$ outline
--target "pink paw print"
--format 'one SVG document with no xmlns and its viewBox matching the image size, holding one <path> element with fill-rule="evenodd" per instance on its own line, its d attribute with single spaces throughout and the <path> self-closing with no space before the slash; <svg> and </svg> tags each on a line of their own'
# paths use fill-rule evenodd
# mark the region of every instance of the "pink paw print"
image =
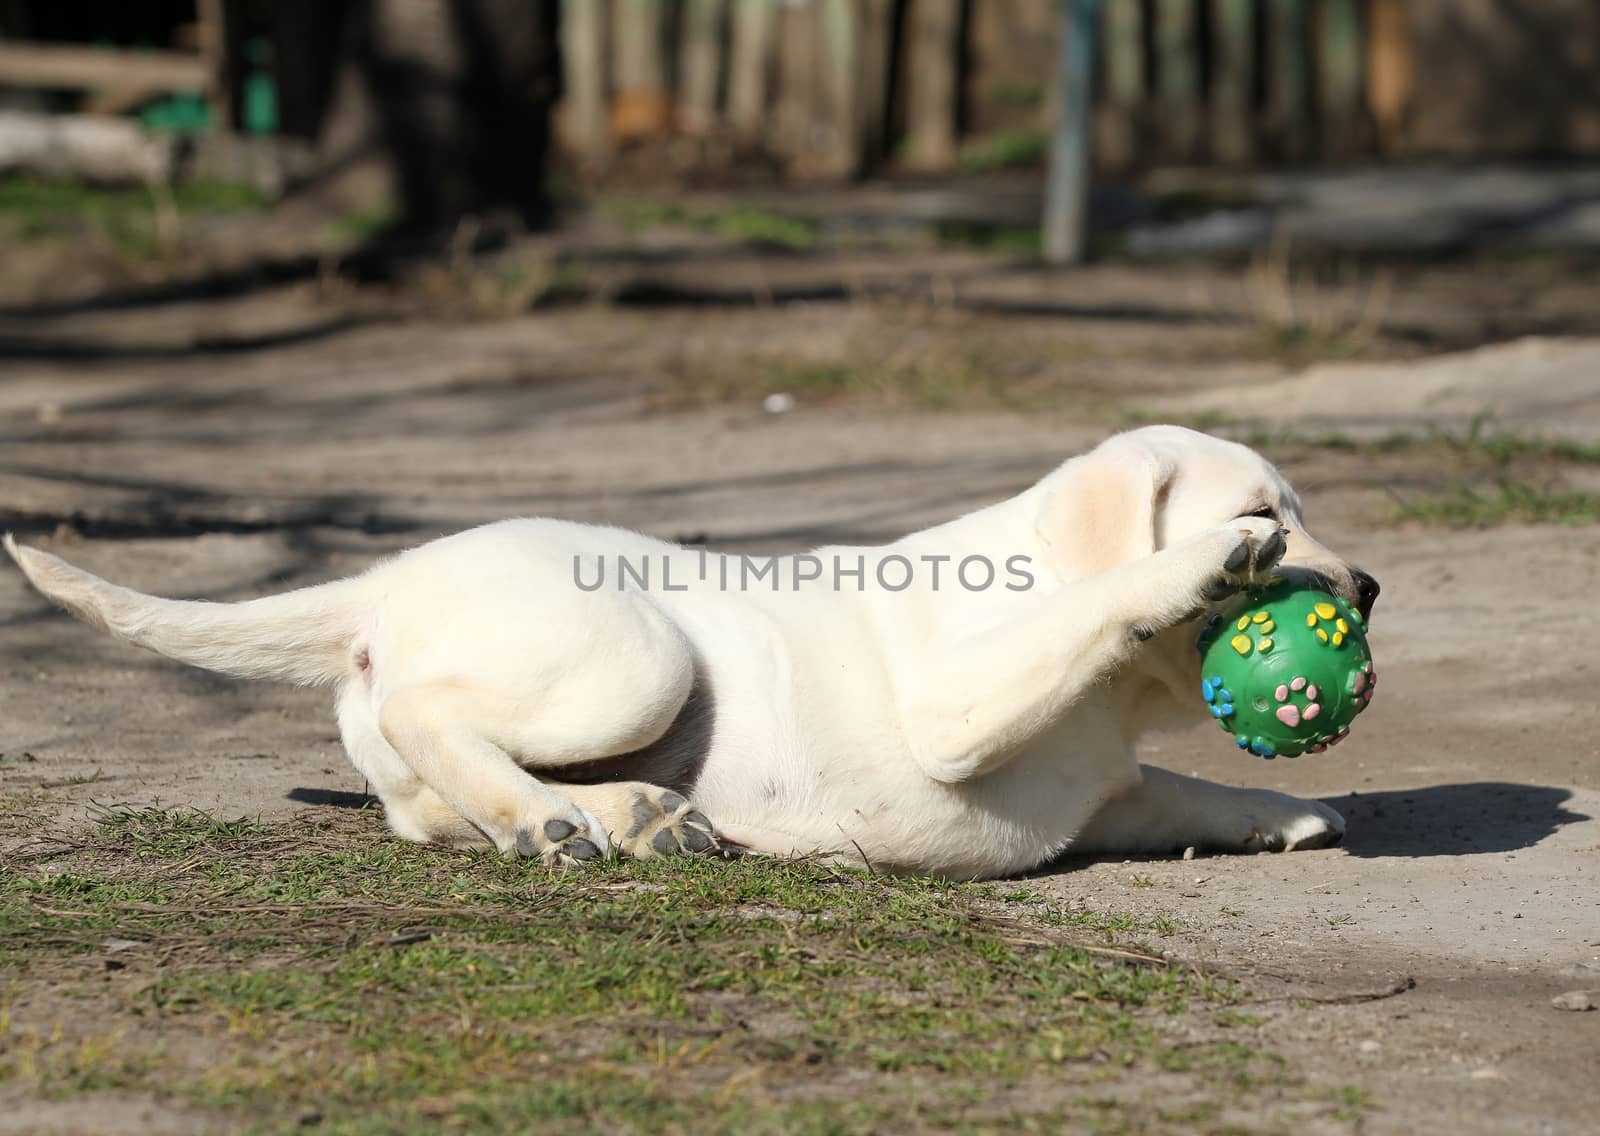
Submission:
<svg viewBox="0 0 1600 1136">
<path fill-rule="evenodd" d="M 1365 662 L 1364 668 L 1354 674 L 1351 684 L 1351 691 L 1356 699 L 1358 706 L 1358 712 L 1365 709 L 1373 697 L 1377 680 L 1377 675 L 1370 659 Z"/>
<path fill-rule="evenodd" d="M 1306 676 L 1296 676 L 1290 683 L 1278 685 L 1274 693 L 1275 701 L 1280 704 L 1275 711 L 1276 718 L 1289 728 L 1296 728 L 1303 722 L 1313 721 L 1320 715 L 1322 707 L 1319 701 L 1319 690 L 1315 684 L 1309 684 Z M 1305 701 L 1303 706 L 1291 700 L 1291 694 L 1300 694 Z"/>
</svg>

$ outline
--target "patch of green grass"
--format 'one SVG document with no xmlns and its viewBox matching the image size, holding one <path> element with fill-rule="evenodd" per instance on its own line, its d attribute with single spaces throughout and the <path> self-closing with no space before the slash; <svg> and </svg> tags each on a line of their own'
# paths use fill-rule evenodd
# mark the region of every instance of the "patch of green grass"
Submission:
<svg viewBox="0 0 1600 1136">
<path fill-rule="evenodd" d="M 1156 925 L 1102 917 L 989 885 L 875 877 L 805 860 L 611 862 L 564 874 L 497 857 L 407 845 L 383 837 L 370 814 L 273 824 L 151 809 L 104 810 L 76 850 L 43 863 L 9 862 L 0 878 L 0 987 L 21 995 L 0 1019 L 0 1072 L 39 1097 L 117 1088 L 184 1101 L 230 1125 L 277 1132 L 313 1117 L 324 1132 L 381 1133 L 424 1130 L 825 1133 L 1043 1128 L 1140 1129 L 1156 1118 L 1136 1097 L 1109 1104 L 1091 1092 L 1109 1076 L 1184 1073 L 1197 1093 L 1237 1093 L 1290 1080 L 1273 1059 L 1238 1043 L 1172 1044 L 1164 1033 L 1167 1018 L 1234 1002 L 1232 987 L 1127 946 L 1124 936 Z"/>
<path fill-rule="evenodd" d="M 0 213 L 39 217 L 76 217 L 120 210 L 148 209 L 152 199 L 151 191 L 141 187 L 115 188 L 98 187 L 84 182 L 23 177 L 0 177 Z M 249 184 L 204 180 L 177 182 L 167 190 L 173 206 L 181 211 L 220 214 L 253 211 L 267 206 L 271 200 Z"/>
<path fill-rule="evenodd" d="M 1396 507 L 1399 520 L 1453 528 L 1480 528 L 1514 522 L 1571 526 L 1600 523 L 1600 495 L 1573 489 L 1548 489 L 1517 480 L 1502 480 L 1489 490 L 1460 482 L 1447 492 L 1403 501 Z"/>
<path fill-rule="evenodd" d="M 733 401 L 757 401 L 773 394 L 790 394 L 799 404 L 813 406 L 848 401 L 860 401 L 930 410 L 947 410 L 983 406 L 1022 410 L 1039 406 L 1041 393 L 1024 383 L 1013 382 L 973 356 L 896 358 L 852 364 L 779 361 L 728 368 L 701 367 L 683 372 L 679 381 L 661 400 L 664 406 L 702 405 Z"/>
<path fill-rule="evenodd" d="M 1045 158 L 1048 151 L 1048 136 L 1044 130 L 1036 128 L 1017 128 L 990 133 L 974 138 L 963 145 L 957 157 L 958 168 L 962 173 L 979 174 L 1009 168 L 1038 166 Z"/>
<path fill-rule="evenodd" d="M 817 240 L 818 224 L 812 220 L 750 205 L 734 205 L 723 208 L 699 207 L 648 199 L 623 198 L 602 202 L 601 209 L 620 222 L 632 237 L 656 227 L 678 227 L 718 235 L 728 239 L 767 247 L 799 250 L 811 247 Z"/>
<path fill-rule="evenodd" d="M 231 214 L 262 209 L 269 200 L 248 184 L 195 180 L 157 188 L 106 188 L 75 181 L 17 177 L 0 178 L 0 219 L 20 241 L 45 240 L 88 233 L 100 236 L 124 259 L 141 262 L 161 251 L 185 216 Z"/>
<path fill-rule="evenodd" d="M 395 225 L 400 215 L 392 204 L 383 203 L 363 206 L 349 210 L 327 224 L 324 229 L 324 236 L 330 243 L 358 245 L 370 240 Z"/>
<path fill-rule="evenodd" d="M 959 220 L 944 220 L 936 223 L 934 229 L 937 240 L 942 244 L 963 246 L 1001 255 L 1032 258 L 1040 255 L 1042 250 L 1042 235 L 1038 228 Z"/>
</svg>

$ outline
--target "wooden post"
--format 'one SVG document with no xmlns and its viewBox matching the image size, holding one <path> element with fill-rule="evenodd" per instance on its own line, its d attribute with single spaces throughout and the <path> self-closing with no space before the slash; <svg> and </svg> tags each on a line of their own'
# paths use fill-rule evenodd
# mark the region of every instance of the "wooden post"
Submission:
<svg viewBox="0 0 1600 1136">
<path fill-rule="evenodd" d="M 212 129 L 219 132 L 233 132 L 240 126 L 234 94 L 238 86 L 238 70 L 244 62 L 237 51 L 229 51 L 231 43 L 241 38 L 231 25 L 229 6 L 224 0 L 197 0 L 197 13 L 199 50 L 206 63 L 207 79 L 205 95 L 210 111 Z"/>
<path fill-rule="evenodd" d="M 1195 157 L 1199 138 L 1200 82 L 1196 28 L 1196 7 L 1192 0 L 1157 0 L 1156 16 L 1157 72 L 1160 83 L 1160 109 L 1163 139 L 1168 157 L 1189 162 Z"/>
<path fill-rule="evenodd" d="M 1320 18 L 1318 71 L 1324 151 L 1333 156 L 1347 156 L 1356 149 L 1360 133 L 1363 98 L 1363 44 L 1360 0 L 1321 0 L 1317 10 Z"/>
<path fill-rule="evenodd" d="M 1311 74 L 1307 59 L 1309 32 L 1305 0 L 1276 0 L 1268 9 L 1270 103 L 1274 130 L 1281 155 L 1290 159 L 1303 159 L 1308 155 L 1311 141 Z"/>
<path fill-rule="evenodd" d="M 818 12 L 813 0 L 792 0 L 782 5 L 779 12 L 778 80 L 770 141 L 771 148 L 793 162 L 805 163 L 812 148 L 812 129 L 816 105 L 817 70 Z"/>
<path fill-rule="evenodd" d="M 1255 77 L 1253 0 L 1213 0 L 1213 61 L 1211 150 L 1216 160 L 1228 164 L 1245 164 L 1254 158 L 1255 133 L 1252 100 Z"/>
<path fill-rule="evenodd" d="M 1373 0 L 1369 9 L 1366 68 L 1366 101 L 1373 120 L 1378 148 L 1384 154 L 1392 153 L 1402 142 L 1406 114 L 1412 95 L 1413 65 L 1409 23 L 1404 0 Z"/>
<path fill-rule="evenodd" d="M 1110 169 L 1124 169 L 1134 164 L 1144 149 L 1143 131 L 1147 81 L 1143 43 L 1143 12 L 1140 0 L 1109 0 L 1104 7 L 1105 100 L 1097 115 L 1097 157 Z M 1052 87 L 1052 110 L 1059 100 Z"/>
<path fill-rule="evenodd" d="M 660 0 L 613 0 L 614 91 L 611 112 L 612 135 L 619 140 L 656 137 L 666 132 L 671 120 L 671 103 L 665 80 L 664 31 L 664 9 Z"/>
<path fill-rule="evenodd" d="M 956 124 L 960 21 L 960 0 L 914 0 L 909 14 L 909 50 L 907 54 L 907 165 L 925 171 L 945 171 L 954 167 L 957 149 Z"/>
<path fill-rule="evenodd" d="M 857 172 L 880 161 L 887 153 L 886 127 L 890 96 L 889 85 L 893 0 L 858 0 L 851 6 L 858 22 L 856 50 L 855 101 Z"/>
<path fill-rule="evenodd" d="M 821 38 L 821 86 L 827 110 L 820 120 L 825 132 L 821 171 L 835 177 L 850 178 L 858 174 L 863 163 L 862 131 L 863 123 L 860 108 L 860 14 L 853 0 L 820 0 Z"/>
<path fill-rule="evenodd" d="M 774 19 L 776 13 L 775 0 L 736 0 L 733 7 L 732 46 L 729 68 L 729 117 L 736 134 L 746 142 L 758 141 L 764 133 L 768 95 L 768 79 Z"/>
<path fill-rule="evenodd" d="M 1094 48 L 1100 0 L 1059 0 L 1058 76 L 1055 85 L 1057 96 L 1052 133 L 1043 223 L 1043 248 L 1046 261 L 1053 264 L 1078 263 L 1084 256 L 1090 157 L 1089 148 Z"/>
<path fill-rule="evenodd" d="M 680 50 L 679 95 L 677 103 L 678 126 L 687 133 L 697 135 L 708 133 L 716 123 L 718 84 L 720 73 L 720 49 L 721 27 L 726 8 L 726 0 L 685 0 Z"/>
<path fill-rule="evenodd" d="M 603 165 L 610 158 L 611 138 L 606 90 L 607 86 L 605 4 L 597 0 L 564 0 L 561 29 L 565 79 L 564 85 L 563 130 L 568 142 L 584 164 L 591 167 Z"/>
</svg>

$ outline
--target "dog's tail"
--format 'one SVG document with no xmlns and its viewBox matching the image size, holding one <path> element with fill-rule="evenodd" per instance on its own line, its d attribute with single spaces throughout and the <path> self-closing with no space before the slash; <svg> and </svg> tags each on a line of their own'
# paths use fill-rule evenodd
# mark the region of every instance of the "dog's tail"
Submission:
<svg viewBox="0 0 1600 1136">
<path fill-rule="evenodd" d="M 340 581 L 240 603 L 177 601 L 150 596 L 107 582 L 41 550 L 20 547 L 9 533 L 2 544 L 32 584 L 43 594 L 89 624 L 135 644 L 184 663 L 238 677 L 276 680 L 306 685 L 328 684 L 349 673 L 354 665 L 351 648 L 359 629 L 360 609 L 356 592 L 359 580 Z"/>
</svg>

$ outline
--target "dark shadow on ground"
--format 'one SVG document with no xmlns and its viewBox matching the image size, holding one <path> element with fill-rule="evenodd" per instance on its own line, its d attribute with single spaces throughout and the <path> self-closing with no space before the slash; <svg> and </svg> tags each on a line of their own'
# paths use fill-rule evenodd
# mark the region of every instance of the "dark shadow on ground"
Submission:
<svg viewBox="0 0 1600 1136">
<path fill-rule="evenodd" d="M 1573 793 L 1559 787 L 1497 782 L 1475 782 L 1356 794 L 1323 800 L 1346 818 L 1347 832 L 1343 847 L 1348 854 L 1360 857 L 1407 857 L 1452 856 L 1508 852 L 1533 847 L 1565 825 L 1591 818 L 1563 807 Z"/>
<path fill-rule="evenodd" d="M 333 337 L 348 331 L 390 321 L 391 317 L 363 316 L 342 316 L 313 322 L 303 326 L 261 334 L 206 336 L 182 343 L 164 344 L 124 344 L 51 337 L 0 335 L 0 362 L 21 360 L 59 362 L 93 362 L 115 360 L 172 360 L 201 356 L 253 352 L 306 344 Z"/>
<path fill-rule="evenodd" d="M 296 787 L 287 793 L 285 798 L 299 803 L 317 806 L 358 810 L 379 805 L 379 799 L 372 794 L 317 788 Z"/>
</svg>

